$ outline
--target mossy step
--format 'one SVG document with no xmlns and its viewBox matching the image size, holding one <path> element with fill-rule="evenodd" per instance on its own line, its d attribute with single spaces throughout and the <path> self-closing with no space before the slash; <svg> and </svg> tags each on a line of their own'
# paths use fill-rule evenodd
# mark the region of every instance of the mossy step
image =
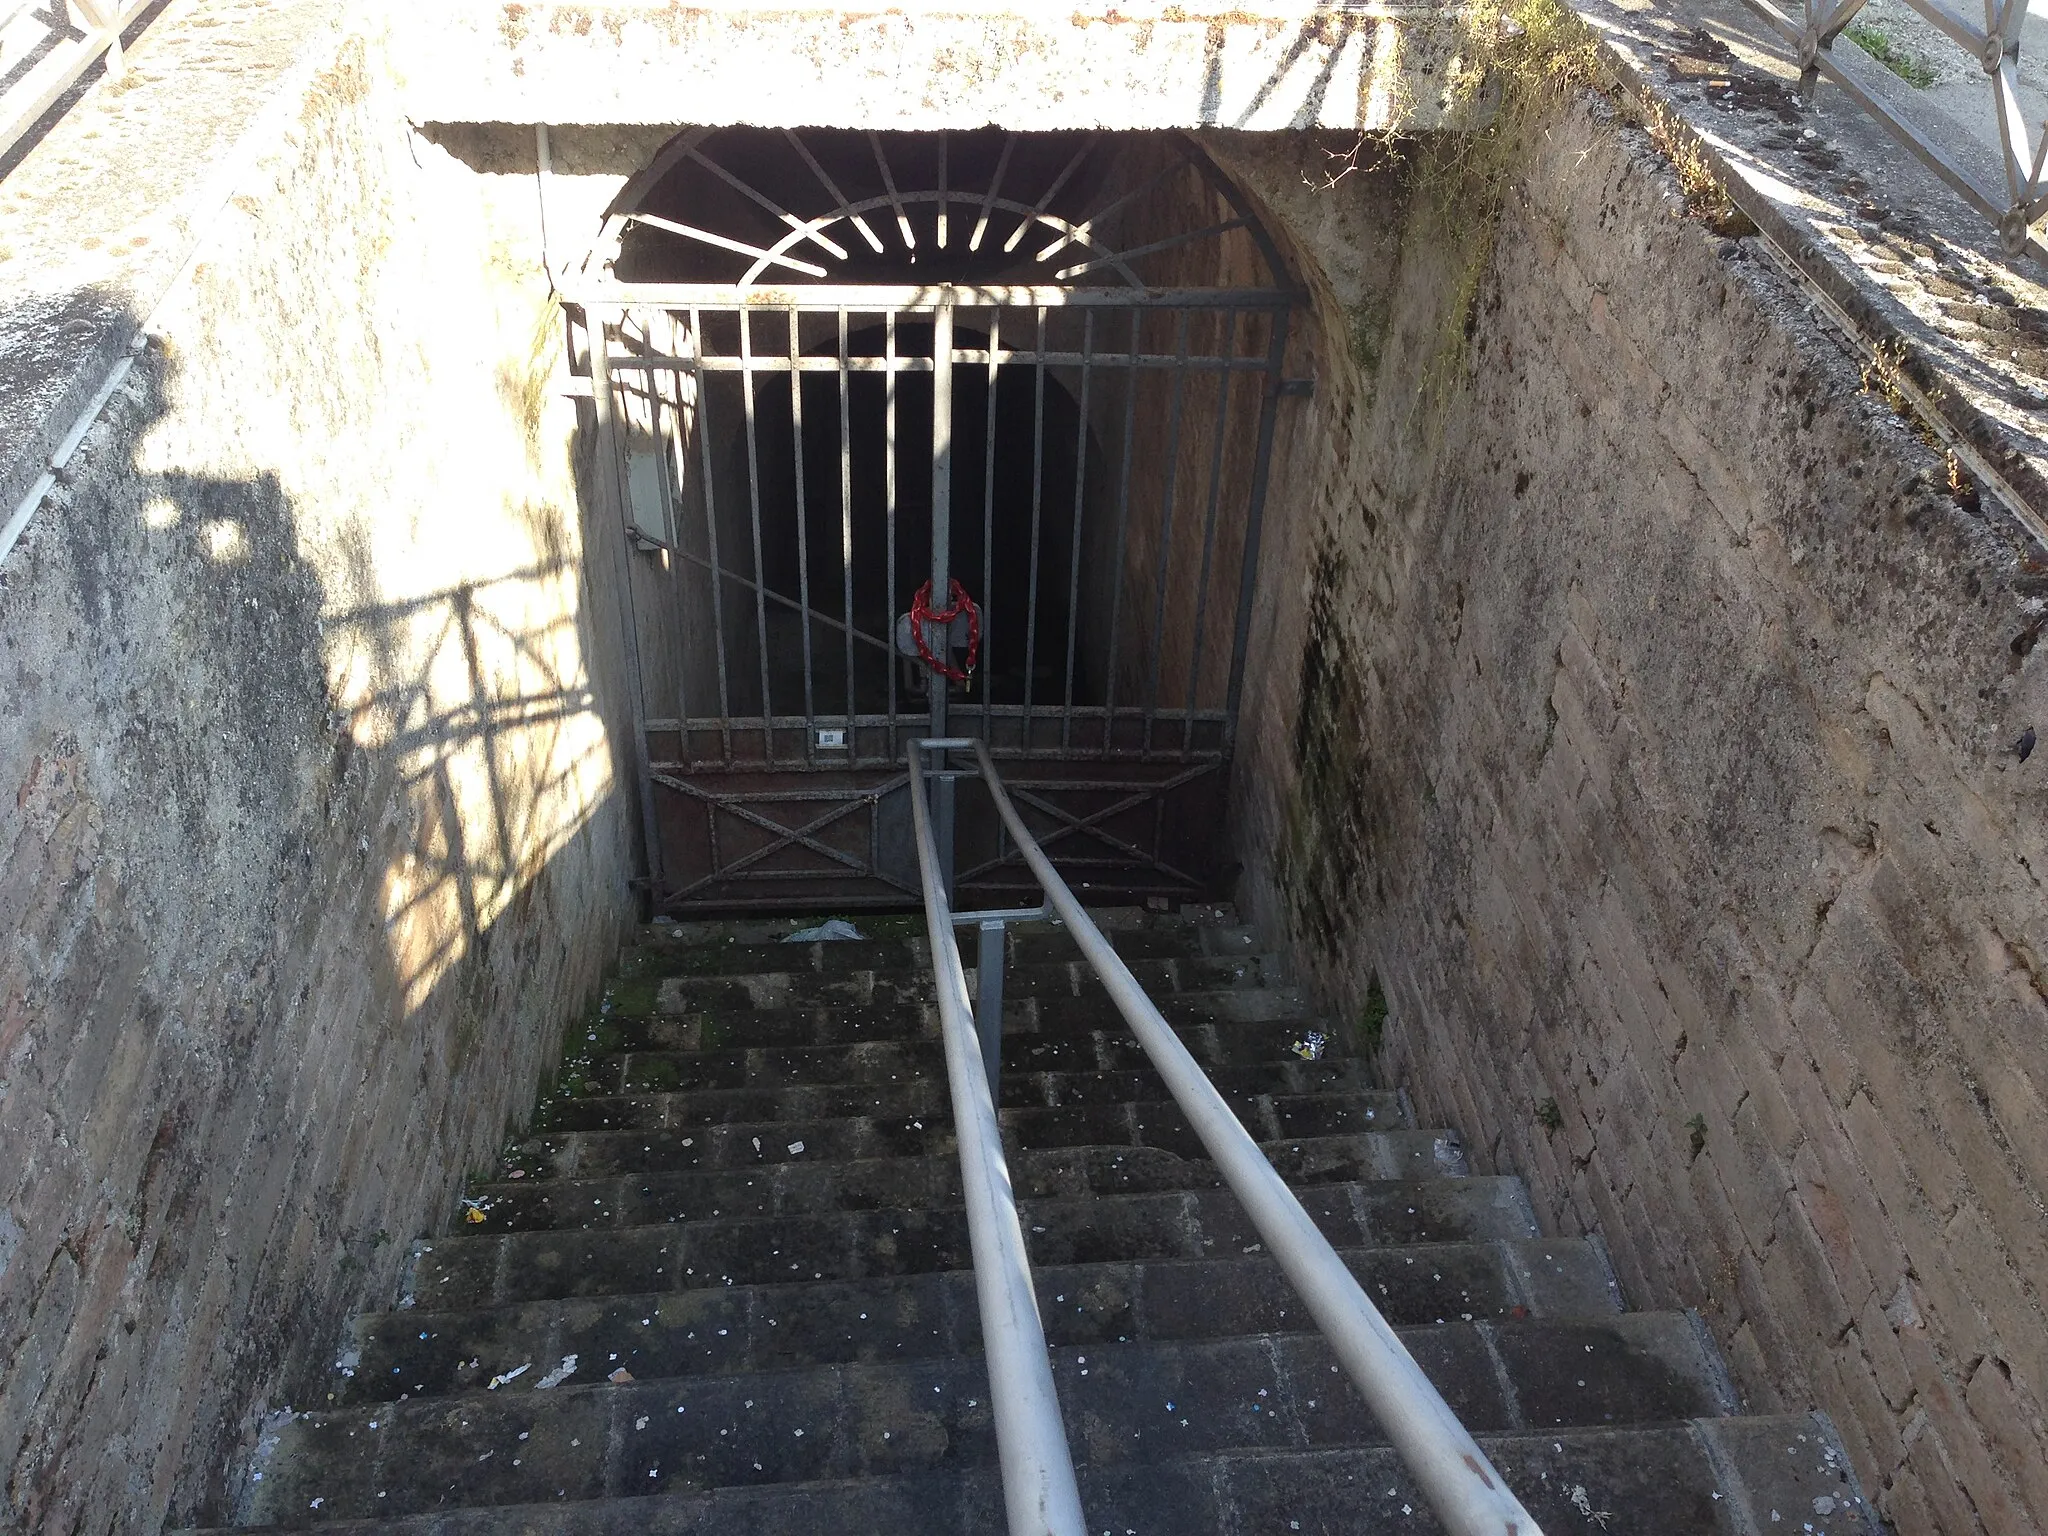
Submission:
<svg viewBox="0 0 2048 1536">
<path fill-rule="evenodd" d="M 645 943 L 679 950 L 710 947 L 765 946 L 787 941 L 790 934 L 847 914 L 820 913 L 801 917 L 766 917 L 677 921 L 659 917 L 637 929 L 637 937 Z M 1242 926 L 1238 913 L 1229 903 L 1187 904 L 1168 912 L 1137 906 L 1089 906 L 1090 920 L 1114 942 L 1130 934 L 1146 932 L 1176 933 L 1215 927 L 1234 928 Z M 928 926 L 922 909 L 914 906 L 897 913 L 865 913 L 846 918 L 869 940 L 905 941 L 925 938 Z M 1062 927 L 1056 918 L 1012 922 L 1012 933 L 1056 931 Z"/>
<path fill-rule="evenodd" d="M 687 1127 L 738 1122 L 807 1121 L 865 1115 L 884 1116 L 944 1114 L 951 1106 L 950 1086 L 942 1070 L 889 1080 L 858 1080 L 829 1083 L 781 1083 L 759 1080 L 744 1086 L 591 1095 L 553 1100 L 535 1123 L 542 1130 Z M 1260 1099 L 1295 1099 L 1337 1094 L 1356 1097 L 1376 1108 L 1364 1129 L 1385 1118 L 1383 1111 L 1398 1104 L 1394 1096 L 1374 1089 L 1359 1063 L 1298 1061 L 1215 1069 L 1209 1075 L 1215 1086 L 1241 1115 L 1258 1115 Z M 999 1082 L 1000 1104 L 1003 1109 L 1106 1108 L 1165 1101 L 1169 1095 L 1160 1077 L 1146 1066 L 1126 1069 L 1061 1072 L 1006 1071 Z"/>
<path fill-rule="evenodd" d="M 803 942 L 773 941 L 684 944 L 647 933 L 625 954 L 628 981 L 684 976 L 730 976 L 756 973 L 802 971 L 833 975 L 862 970 L 930 973 L 929 945 L 921 925 L 915 934 L 848 940 Z M 1112 947 L 1126 962 L 1180 958 L 1232 958 L 1257 951 L 1257 938 L 1243 926 L 1187 925 L 1173 928 L 1130 929 L 1106 932 Z M 1005 950 L 1011 964 L 1065 963 L 1080 959 L 1081 949 L 1068 930 L 1057 924 L 1017 925 L 1007 930 Z M 975 935 L 967 933 L 960 952 L 971 967 L 976 958 Z"/>
<path fill-rule="evenodd" d="M 623 1050 L 596 1058 L 580 1070 L 581 1096 L 738 1089 L 812 1084 L 840 1086 L 887 1083 L 944 1077 L 943 1042 L 936 1039 L 873 1041 L 851 1046 L 763 1047 L 711 1051 Z M 1224 1032 L 1197 1028 L 1183 1041 L 1219 1083 L 1226 1074 L 1257 1068 L 1272 1073 L 1275 1091 L 1302 1092 L 1337 1078 L 1362 1083 L 1370 1067 L 1326 1051 L 1313 1063 L 1292 1049 L 1301 1031 Z M 1149 1057 L 1130 1030 L 1092 1030 L 1072 1035 L 1019 1034 L 1005 1042 L 1003 1067 L 1006 1095 L 1012 1078 L 1035 1080 L 1044 1074 L 1150 1071 Z M 1050 1091 L 1067 1085 L 1045 1083 Z"/>
<path fill-rule="evenodd" d="M 937 1006 L 928 1000 L 911 1003 L 805 1003 L 773 1008 L 708 1009 L 639 1018 L 615 1014 L 589 1023 L 570 1038 L 572 1067 L 581 1072 L 605 1056 L 642 1050 L 709 1052 L 755 1049 L 848 1047 L 876 1042 L 935 1041 L 941 1038 Z M 1331 1054 L 1342 1054 L 1338 1038 L 1318 1018 L 1303 994 L 1291 986 L 1185 992 L 1152 999 L 1164 1018 L 1183 1038 L 1208 1026 L 1257 1028 L 1266 1045 L 1261 1054 L 1277 1057 L 1309 1029 L 1323 1029 Z M 1006 1060 L 1014 1038 L 1059 1039 L 1095 1033 L 1132 1038 L 1128 1023 L 1103 994 L 1049 999 L 1008 997 L 1003 1011 Z"/>
<path fill-rule="evenodd" d="M 366 1317 L 357 1321 L 353 1356 L 331 1395 L 339 1402 L 375 1402 L 474 1391 L 522 1364 L 552 1365 L 567 1357 L 625 1367 L 638 1378 L 748 1372 L 810 1365 L 976 1353 L 983 1347 L 973 1273 L 951 1270 L 848 1282 L 814 1281 L 544 1302 L 444 1312 L 413 1310 Z M 1048 1342 L 1076 1346 L 1142 1339 L 1218 1339 L 1242 1334 L 1311 1331 L 1314 1326 L 1276 1262 L 1263 1254 L 1225 1258 L 1044 1266 L 1033 1274 Z M 1618 1312 L 1618 1299 L 1602 1248 L 1585 1240 L 1499 1239 L 1489 1241 L 1339 1250 L 1384 1316 L 1398 1326 L 1454 1321 L 1603 1317 Z M 505 1390 L 530 1391 L 536 1370 Z"/>
<path fill-rule="evenodd" d="M 891 1158 L 822 1163 L 799 1156 L 766 1166 L 566 1177 L 503 1179 L 473 1187 L 465 1234 L 648 1225 L 715 1216 L 767 1216 L 960 1203 L 958 1159 L 948 1156 Z M 1013 1145 L 1007 1151 L 1013 1189 L 1020 1198 L 1112 1193 L 1151 1193 L 1222 1186 L 1213 1163 L 1154 1147 L 1098 1146 L 1031 1148 Z M 1266 1143 L 1265 1154 L 1289 1181 L 1300 1184 L 1439 1176 L 1459 1171 L 1444 1149 L 1456 1139 L 1441 1131 L 1395 1130 Z"/>
<path fill-rule="evenodd" d="M 833 974 L 787 969 L 735 975 L 684 975 L 667 977 L 654 990 L 653 1013 L 751 1012 L 809 1005 L 867 1006 L 914 1005 L 931 1001 L 934 981 L 927 966 L 884 969 L 851 969 Z M 1154 1003 L 1169 995 L 1197 991 L 1253 989 L 1286 982 L 1286 967 L 1274 956 L 1251 953 L 1229 958 L 1203 957 L 1135 960 L 1128 967 Z M 1103 995 L 1101 982 L 1085 961 L 1071 960 L 1012 965 L 1005 971 L 1005 998 L 1075 998 Z M 633 1012 L 618 1001 L 619 991 L 614 988 L 614 1011 Z"/>
<path fill-rule="evenodd" d="M 448 1236 L 420 1245 L 411 1295 L 418 1306 L 442 1310 L 543 1300 L 807 1280 L 839 1281 L 971 1267 L 964 1214 L 957 1205 L 758 1217 L 707 1217 L 645 1226 Z M 1215 1256 L 1258 1251 L 1262 1241 L 1232 1193 L 1212 1190 L 1026 1199 L 1019 1208 L 1033 1265 Z M 1349 1247 L 1538 1236 L 1525 1193 L 1512 1178 L 1359 1181 L 1313 1185 L 1297 1191 L 1302 1205 L 1334 1244 Z"/>
<path fill-rule="evenodd" d="M 593 1121 L 589 1129 L 549 1131 L 520 1142 L 500 1157 L 503 1173 L 522 1172 L 528 1177 L 582 1177 L 644 1170 L 767 1166 L 793 1158 L 821 1161 L 937 1154 L 953 1148 L 950 1111 L 945 1107 L 909 1113 L 761 1119 L 719 1123 L 663 1121 L 667 1102 L 657 1095 L 649 1100 L 586 1101 L 577 1108 Z M 1175 1102 L 1162 1099 L 1100 1105 L 1002 1109 L 998 1119 L 1005 1133 L 1027 1147 L 1149 1146 L 1197 1159 L 1206 1151 Z M 1354 1133 L 1401 1124 L 1398 1097 L 1381 1091 L 1315 1095 L 1225 1095 L 1252 1136 L 1263 1141 Z M 947 1097 L 933 1088 L 924 1090 L 931 1101 L 945 1106 Z"/>
<path fill-rule="evenodd" d="M 994 1464 L 995 1448 L 986 1375 L 977 1355 L 728 1375 L 576 1384 L 362 1406 L 307 1416 L 286 1426 L 253 1514 L 317 1512 L 335 1518 L 414 1514 L 438 1505 L 585 1499 Z M 1054 1348 L 1053 1369 L 1076 1458 L 1093 1465 L 1143 1464 L 1250 1449 L 1285 1451 L 1382 1444 L 1386 1434 L 1348 1382 L 1320 1334 L 1260 1335 L 1225 1340 L 1116 1342 Z M 1692 1322 L 1680 1314 L 1644 1314 L 1587 1322 L 1445 1323 L 1401 1330 L 1402 1341 L 1467 1427 L 1477 1433 L 1681 1420 L 1728 1411 L 1719 1373 Z"/>
</svg>

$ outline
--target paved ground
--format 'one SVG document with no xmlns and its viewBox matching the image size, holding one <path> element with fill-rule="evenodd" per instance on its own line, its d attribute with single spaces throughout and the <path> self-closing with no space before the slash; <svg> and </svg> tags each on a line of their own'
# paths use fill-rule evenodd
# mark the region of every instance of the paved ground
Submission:
<svg viewBox="0 0 2048 1536">
<path fill-rule="evenodd" d="M 1940 413 L 2038 518 L 2048 511 L 2048 271 L 2032 259 L 2004 257 L 1989 221 L 1917 163 L 1883 127 L 1825 81 L 1811 110 L 1799 98 L 1795 60 L 1739 0 L 1579 0 L 1578 11 L 1611 46 L 1632 86 L 1662 102 L 1696 132 L 1727 178 L 1736 201 L 1870 338 L 1896 337 L 1908 349 L 1910 374 L 1939 393 Z M 1936 70 L 1937 79 L 1922 91 L 1870 61 L 1846 41 L 1839 45 L 1897 111 L 1909 115 L 1985 179 L 2000 179 L 1990 91 L 1977 67 L 1894 0 L 1878 0 L 1868 9 L 1876 25 Z M 2023 99 L 2038 112 L 2048 80 L 2048 26 L 2029 24 L 2026 41 L 2037 50 L 2023 68 Z"/>
</svg>

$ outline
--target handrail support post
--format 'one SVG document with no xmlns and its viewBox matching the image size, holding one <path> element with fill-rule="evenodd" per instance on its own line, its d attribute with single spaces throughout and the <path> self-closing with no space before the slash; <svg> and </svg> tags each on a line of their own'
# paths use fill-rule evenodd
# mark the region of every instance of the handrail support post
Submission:
<svg viewBox="0 0 2048 1536">
<path fill-rule="evenodd" d="M 1004 972 L 1006 960 L 1006 922 L 998 919 L 979 923 L 976 1019 L 990 1093 L 999 1110 L 1001 1105 L 1000 1074 Z"/>
</svg>

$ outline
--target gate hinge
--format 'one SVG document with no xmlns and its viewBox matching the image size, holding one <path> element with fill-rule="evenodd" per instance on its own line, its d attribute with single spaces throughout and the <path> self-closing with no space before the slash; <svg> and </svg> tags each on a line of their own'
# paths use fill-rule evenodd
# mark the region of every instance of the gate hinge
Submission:
<svg viewBox="0 0 2048 1536">
<path fill-rule="evenodd" d="M 1281 380 L 1277 387 L 1277 394 L 1282 397 L 1308 397 L 1313 395 L 1316 381 L 1312 377 Z"/>
</svg>

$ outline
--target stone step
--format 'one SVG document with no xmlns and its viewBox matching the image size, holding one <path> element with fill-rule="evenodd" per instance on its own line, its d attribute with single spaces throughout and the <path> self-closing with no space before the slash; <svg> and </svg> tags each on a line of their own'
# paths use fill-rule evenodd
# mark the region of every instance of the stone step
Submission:
<svg viewBox="0 0 2048 1536">
<path fill-rule="evenodd" d="M 581 1071 L 580 1096 L 785 1090 L 802 1087 L 847 1087 L 945 1079 L 942 1043 L 937 1038 L 841 1047 L 738 1049 L 714 1052 L 642 1050 L 604 1054 Z M 1072 1036 L 1020 1034 L 1004 1042 L 1004 1104 L 1091 1102 L 1158 1097 L 1157 1077 L 1134 1035 L 1090 1031 Z M 1333 1057 L 1312 1061 L 1270 1038 L 1250 1058 L 1202 1063 L 1220 1088 L 1228 1081 L 1277 1092 L 1318 1092 L 1340 1085 L 1372 1088 L 1367 1063 Z"/>
<path fill-rule="evenodd" d="M 1595 1530 L 1682 1536 L 1882 1536 L 1882 1528 L 1860 1493 L 1832 1427 L 1821 1414 L 1703 1419 L 1666 1426 L 1479 1435 L 1484 1451 L 1537 1520 L 1552 1532 Z M 1004 1529 L 1000 1479 L 992 1466 L 958 1471 L 729 1488 L 700 1492 L 455 1509 L 394 1519 L 321 1521 L 321 1511 L 281 1511 L 272 1531 L 304 1529 L 315 1520 L 334 1536 L 624 1536 L 814 1536 L 818 1533 L 888 1531 L 894 1536 L 944 1536 Z M 1132 1536 L 1200 1536 L 1272 1532 L 1335 1536 L 1382 1530 L 1436 1536 L 1443 1530 L 1393 1450 L 1376 1446 L 1298 1451 L 1229 1451 L 1216 1456 L 1076 1469 L 1089 1526 Z"/>
<path fill-rule="evenodd" d="M 441 1310 L 572 1297 L 696 1290 L 704 1287 L 803 1280 L 850 1280 L 967 1267 L 970 1263 L 963 1210 L 948 1206 L 765 1217 L 711 1217 L 695 1212 L 661 1225 L 444 1237 L 419 1246 L 412 1295 L 416 1305 Z M 1200 1258 L 1256 1251 L 1260 1240 L 1233 1194 L 1214 1189 L 1155 1194 L 1101 1195 L 1021 1201 L 1020 1212 L 1033 1265 L 1164 1258 Z M 1329 1183 L 1298 1190 L 1303 1206 L 1335 1245 L 1349 1247 L 1539 1236 L 1524 1190 L 1509 1177 Z"/>
<path fill-rule="evenodd" d="M 675 949 L 763 946 L 785 943 L 793 932 L 823 923 L 830 914 L 812 916 L 676 920 L 658 918 L 635 931 L 638 942 Z M 1113 943 L 1139 933 L 1182 934 L 1216 928 L 1241 929 L 1243 924 L 1231 903 L 1189 904 L 1167 912 L 1136 906 L 1090 906 L 1090 919 Z M 915 941 L 924 939 L 928 930 L 922 910 L 914 905 L 899 913 L 871 913 L 850 919 L 869 941 Z M 1063 933 L 1065 927 L 1055 918 L 1011 922 L 1011 933 Z"/>
<path fill-rule="evenodd" d="M 765 1167 L 799 1157 L 812 1163 L 953 1153 L 950 1112 L 939 1110 L 895 1116 L 850 1116 L 813 1120 L 768 1120 L 708 1125 L 614 1127 L 599 1123 L 594 1129 L 548 1133 L 514 1144 L 500 1158 L 501 1177 L 560 1178 L 671 1170 Z M 1176 1104 L 1159 1100 L 1134 1104 L 1003 1110 L 998 1114 L 1007 1142 L 1026 1148 L 1143 1147 L 1189 1159 L 1204 1159 L 1206 1151 Z M 1398 1098 L 1380 1094 L 1238 1097 L 1232 1108 L 1256 1139 L 1277 1141 L 1347 1135 L 1401 1123 Z M 1445 1136 L 1447 1155 L 1457 1155 Z"/>
<path fill-rule="evenodd" d="M 408 1310 L 362 1318 L 332 1397 L 339 1402 L 386 1401 L 469 1391 L 523 1364 L 535 1366 L 514 1390 L 528 1390 L 546 1369 L 570 1354 L 645 1378 L 773 1370 L 807 1365 L 976 1353 L 982 1345 L 972 1272 L 950 1270 L 848 1282 L 814 1281 L 544 1302 L 458 1311 Z M 1314 1327 L 1276 1263 L 1262 1253 L 1227 1258 L 1044 1266 L 1034 1276 L 1049 1343 L 1080 1346 L 1143 1339 L 1217 1339 L 1243 1334 L 1309 1331 Z M 1619 1296 L 1601 1246 L 1585 1240 L 1497 1239 L 1490 1241 L 1339 1250 L 1376 1305 L 1397 1327 L 1451 1321 L 1604 1317 L 1620 1311 Z"/>
<path fill-rule="evenodd" d="M 894 1206 L 916 1208 L 960 1202 L 958 1159 L 942 1155 L 928 1158 L 883 1158 L 827 1163 L 798 1157 L 766 1166 L 613 1174 L 600 1177 L 507 1179 L 474 1186 L 468 1234 L 657 1224 L 706 1216 L 799 1215 Z M 1013 1187 L 1020 1198 L 1165 1191 L 1222 1187 L 1213 1163 L 1149 1146 L 1025 1148 L 1013 1140 L 1007 1151 Z M 1456 1144 L 1445 1132 L 1401 1131 L 1302 1139 L 1266 1145 L 1267 1156 L 1289 1181 L 1301 1184 L 1448 1176 L 1463 1171 L 1448 1150 Z"/>
<path fill-rule="evenodd" d="M 535 1125 L 541 1130 L 684 1129 L 734 1123 L 794 1123 L 858 1117 L 893 1118 L 945 1116 L 950 1110 L 950 1090 L 943 1072 L 894 1082 L 829 1084 L 768 1084 L 746 1087 L 592 1096 L 555 1100 Z M 1216 1070 L 1210 1079 L 1255 1135 L 1270 1124 L 1270 1135 L 1309 1134 L 1308 1117 L 1339 1129 L 1367 1130 L 1399 1119 L 1398 1097 L 1371 1089 L 1355 1063 L 1297 1062 L 1298 1072 L 1282 1064 Z M 1146 1068 L 1103 1072 L 1005 1072 L 1001 1086 L 1001 1106 L 1027 1114 L 1038 1109 L 1133 1110 L 1142 1116 L 1164 1117 L 1171 1103 L 1160 1077 Z"/>
<path fill-rule="evenodd" d="M 829 1002 L 754 1009 L 701 1009 L 640 1017 L 613 1012 L 585 1031 L 584 1065 L 622 1051 L 710 1052 L 867 1046 L 877 1043 L 940 1040 L 937 1005 L 922 1000 L 876 1004 Z M 1281 1058 L 1308 1029 L 1323 1031 L 1330 1054 L 1342 1054 L 1336 1033 L 1320 1022 L 1301 990 L 1284 985 L 1230 990 L 1193 991 L 1153 999 L 1162 1015 L 1199 1059 L 1220 1064 Z M 1028 1035 L 1033 1045 L 1097 1033 L 1130 1042 L 1135 1057 L 1101 1063 L 1121 1066 L 1144 1057 L 1122 1016 L 1103 994 L 1067 999 L 1007 997 L 1003 1014 L 1006 1061 L 1013 1046 Z"/>
<path fill-rule="evenodd" d="M 654 992 L 651 1011 L 662 1014 L 769 1011 L 808 1006 L 864 1006 L 915 1005 L 932 999 L 932 976 L 927 966 L 883 970 L 855 969 L 834 973 L 782 970 L 736 975 L 680 975 L 662 979 Z M 1156 1002 L 1170 995 L 1192 992 L 1258 989 L 1286 982 L 1286 966 L 1272 955 L 1249 953 L 1242 956 L 1141 959 L 1128 963 L 1133 976 Z M 1007 969 L 1004 996 L 1021 1000 L 1067 1000 L 1106 996 L 1090 965 L 1080 960 L 1027 963 Z"/>
<path fill-rule="evenodd" d="M 807 971 L 825 975 L 842 975 L 861 970 L 929 973 L 929 949 L 920 918 L 916 933 L 855 940 L 795 943 L 774 940 L 691 943 L 665 938 L 645 929 L 625 956 L 627 973 L 635 981 L 673 976 L 732 976 L 762 973 Z M 1237 924 L 1189 924 L 1179 926 L 1108 930 L 1105 935 L 1126 965 L 1143 960 L 1211 958 L 1233 959 L 1258 949 L 1252 930 Z M 1012 924 L 1007 935 L 1006 951 L 1010 964 L 1066 963 L 1080 958 L 1080 949 L 1062 925 Z M 970 965 L 976 957 L 975 936 L 970 933 L 962 947 L 962 956 Z"/>
<path fill-rule="evenodd" d="M 634 1379 L 368 1405 L 305 1416 L 280 1430 L 281 1445 L 251 1512 L 258 1520 L 286 1512 L 340 1518 L 414 1514 L 439 1505 L 584 1499 L 993 1465 L 995 1449 L 985 1372 L 979 1357 L 955 1356 L 682 1379 Z M 1213 1341 L 1112 1343 L 1054 1349 L 1053 1373 L 1077 1458 L 1094 1466 L 1145 1464 L 1247 1449 L 1282 1451 L 1383 1444 L 1385 1437 L 1318 1334 L 1282 1334 Z M 1485 1433 L 1663 1423 L 1732 1412 L 1731 1394 L 1696 1322 L 1682 1314 L 1638 1314 L 1592 1322 L 1449 1323 L 1401 1330 L 1403 1342 L 1469 1430 Z"/>
</svg>

